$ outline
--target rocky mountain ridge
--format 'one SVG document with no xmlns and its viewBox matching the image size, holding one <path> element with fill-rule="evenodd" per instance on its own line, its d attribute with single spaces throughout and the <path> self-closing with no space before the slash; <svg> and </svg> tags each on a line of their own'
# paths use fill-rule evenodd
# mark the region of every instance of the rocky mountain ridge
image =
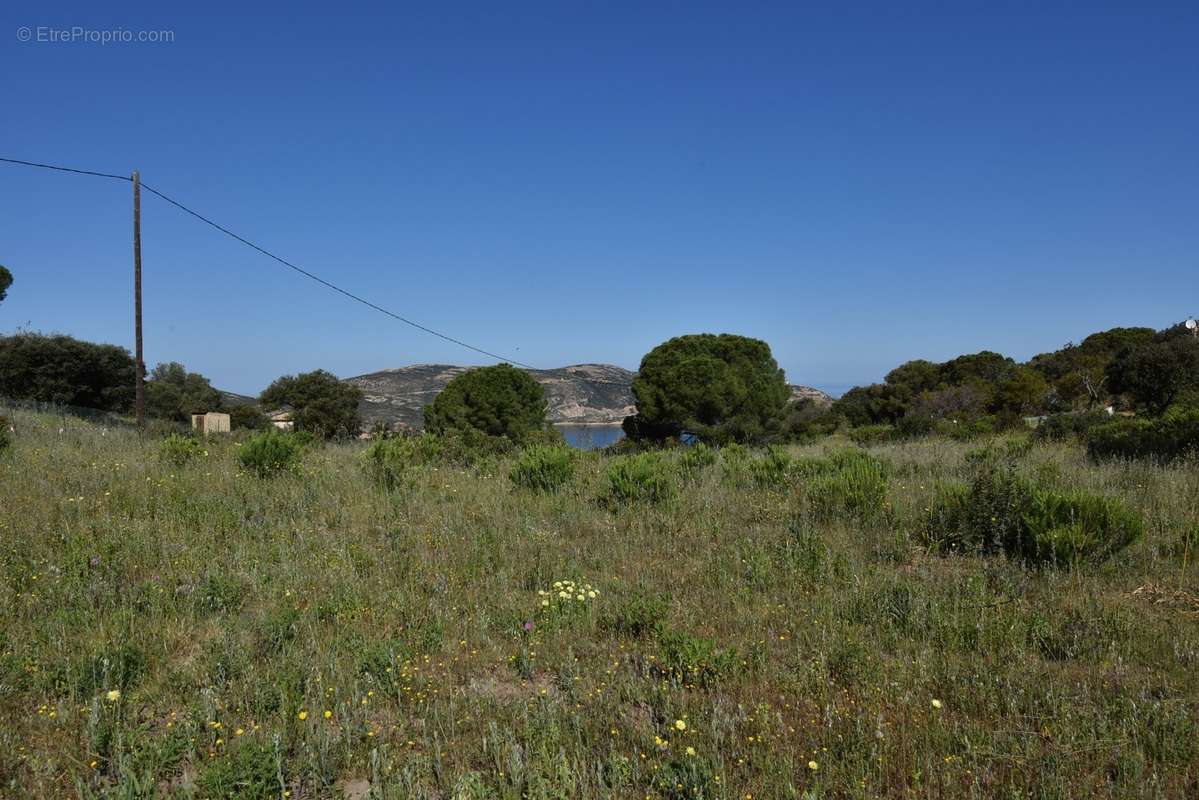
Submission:
<svg viewBox="0 0 1199 800">
<path fill-rule="evenodd" d="M 636 373 L 620 367 L 603 364 L 580 364 L 547 370 L 527 370 L 545 388 L 549 421 L 558 424 L 617 424 L 635 411 L 631 385 Z M 391 425 L 397 422 L 418 429 L 423 423 L 423 409 L 449 381 L 472 367 L 438 364 L 422 364 L 379 371 L 344 379 L 362 390 L 365 396 L 359 408 L 364 428 L 368 429 L 379 422 Z M 792 385 L 792 400 L 806 399 L 821 405 L 831 404 L 833 398 L 818 389 Z"/>
</svg>

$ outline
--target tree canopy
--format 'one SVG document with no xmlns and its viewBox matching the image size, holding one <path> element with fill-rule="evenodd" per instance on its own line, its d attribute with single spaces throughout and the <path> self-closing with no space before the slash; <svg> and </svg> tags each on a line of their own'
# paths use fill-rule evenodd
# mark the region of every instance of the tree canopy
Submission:
<svg viewBox="0 0 1199 800">
<path fill-rule="evenodd" d="M 686 433 L 713 443 L 760 441 L 779 428 L 790 396 L 790 390 L 767 344 L 760 340 L 729 334 L 697 334 L 676 337 L 656 347 L 644 356 L 632 387 L 638 413 L 625 419 L 623 427 L 629 438 L 663 440 Z"/>
<path fill-rule="evenodd" d="M 135 370 L 133 359 L 126 349 L 111 345 L 87 342 L 63 335 L 46 335 L 34 333 L 21 333 L 0 338 L 0 396 L 126 413 L 132 405 Z"/>
<path fill-rule="evenodd" d="M 10 271 L 2 265 L 0 265 L 0 303 L 6 298 L 7 291 L 13 282 L 13 277 Z"/>
<path fill-rule="evenodd" d="M 363 395 L 359 388 L 340 380 L 327 370 L 317 370 L 312 372 L 283 376 L 273 382 L 261 395 L 260 401 L 265 408 L 290 407 L 295 428 L 328 438 L 356 434 L 360 426 L 358 407 Z"/>
<path fill-rule="evenodd" d="M 1186 393 L 1199 389 L 1199 340 L 1179 325 L 1159 333 L 1151 340 L 1125 347 L 1108 365 L 1106 375 L 1109 387 L 1112 391 L 1126 395 L 1136 404 L 1144 407 L 1154 413 L 1161 413 Z"/>
<path fill-rule="evenodd" d="M 518 444 L 524 443 L 531 435 L 546 428 L 546 403 L 543 387 L 529 374 L 508 364 L 473 369 L 452 379 L 424 411 L 425 429 L 435 433 L 459 432 L 478 433 L 497 438 L 504 437 Z"/>
<path fill-rule="evenodd" d="M 145 389 L 147 411 L 151 416 L 188 422 L 192 414 L 219 410 L 222 405 L 221 395 L 202 374 L 188 372 L 178 361 L 158 364 L 150 373 Z"/>
</svg>

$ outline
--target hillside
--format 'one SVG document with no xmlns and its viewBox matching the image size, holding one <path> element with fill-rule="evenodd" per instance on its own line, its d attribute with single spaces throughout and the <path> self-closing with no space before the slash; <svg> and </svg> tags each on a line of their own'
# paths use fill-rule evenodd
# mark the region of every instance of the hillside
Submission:
<svg viewBox="0 0 1199 800">
<path fill-rule="evenodd" d="M 554 423 L 617 424 L 633 411 L 631 384 L 634 373 L 613 365 L 583 364 L 548 370 L 529 370 L 531 374 L 545 387 L 550 419 Z M 398 421 L 415 428 L 422 426 L 422 411 L 451 379 L 467 371 L 469 367 L 437 364 L 395 368 L 349 378 L 348 382 L 361 388 L 365 396 L 360 408 L 364 426 L 368 428 L 379 420 L 390 423 Z"/>
<path fill-rule="evenodd" d="M 618 424 L 635 410 L 631 386 L 635 373 L 617 366 L 601 364 L 581 364 L 548 370 L 528 370 L 545 388 L 548 405 L 548 417 L 552 423 L 599 424 Z M 363 390 L 365 396 L 360 408 L 364 427 L 368 428 L 380 421 L 391 423 L 398 421 L 416 429 L 423 424 L 422 410 L 451 379 L 467 371 L 469 367 L 434 364 L 389 369 L 345 379 Z M 831 404 L 832 398 L 819 390 L 801 386 L 792 386 L 792 399 L 810 399 L 821 405 Z"/>
</svg>

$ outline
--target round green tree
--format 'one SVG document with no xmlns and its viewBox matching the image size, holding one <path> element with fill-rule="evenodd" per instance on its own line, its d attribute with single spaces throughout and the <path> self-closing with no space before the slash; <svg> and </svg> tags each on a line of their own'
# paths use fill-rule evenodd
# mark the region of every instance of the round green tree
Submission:
<svg viewBox="0 0 1199 800">
<path fill-rule="evenodd" d="M 673 338 L 655 348 L 643 358 L 632 388 L 638 413 L 625 419 L 623 427 L 629 438 L 659 440 L 690 434 L 713 443 L 759 441 L 779 428 L 791 392 L 767 344 L 760 340 L 729 334 L 698 334 Z"/>
<path fill-rule="evenodd" d="M 433 433 L 461 432 L 469 435 L 480 433 L 490 437 L 504 437 L 520 445 L 533 434 L 545 428 L 546 402 L 542 386 L 526 372 L 505 363 L 493 366 L 473 369 L 451 380 L 424 411 L 425 428 Z"/>
<path fill-rule="evenodd" d="M 293 376 L 289 375 L 275 380 L 260 396 L 260 404 L 266 408 L 291 407 L 296 429 L 327 437 L 355 435 L 360 427 L 358 407 L 363 395 L 358 387 L 344 382 L 324 369 Z"/>
</svg>

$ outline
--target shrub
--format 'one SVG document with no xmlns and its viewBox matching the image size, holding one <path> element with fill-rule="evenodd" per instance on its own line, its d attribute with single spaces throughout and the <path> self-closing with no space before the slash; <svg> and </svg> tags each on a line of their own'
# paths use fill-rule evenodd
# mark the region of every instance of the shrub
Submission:
<svg viewBox="0 0 1199 800">
<path fill-rule="evenodd" d="M 707 467 L 715 463 L 717 459 L 717 451 L 702 442 L 697 442 L 683 450 L 679 460 L 679 468 L 687 478 L 694 478 Z"/>
<path fill-rule="evenodd" d="M 165 461 L 178 467 L 184 466 L 195 458 L 202 456 L 205 452 L 203 446 L 196 438 L 173 433 L 165 438 L 160 445 L 160 457 Z"/>
<path fill-rule="evenodd" d="M 675 489 L 667 464 L 659 453 L 648 452 L 632 456 L 620 457 L 614 460 L 608 469 L 609 497 L 618 503 L 643 502 L 657 503 L 674 497 Z"/>
<path fill-rule="evenodd" d="M 706 685 L 710 685 L 726 675 L 735 663 L 736 654 L 733 650 L 719 648 L 714 640 L 675 629 L 663 629 L 658 636 L 660 669 L 671 679 Z"/>
<path fill-rule="evenodd" d="M 1092 428 L 1088 436 L 1087 449 L 1090 457 L 1097 460 L 1116 458 L 1143 458 L 1165 461 L 1181 458 L 1199 451 L 1199 408 L 1176 406 L 1168 410 L 1162 417 L 1155 419 L 1136 418 L 1115 420 Z"/>
<path fill-rule="evenodd" d="M 886 443 L 894 440 L 897 436 L 894 426 L 886 424 L 874 424 L 870 425 L 864 425 L 851 429 L 848 433 L 851 440 L 860 446 L 867 447 Z"/>
<path fill-rule="evenodd" d="M 750 473 L 756 485 L 763 487 L 779 487 L 787 484 L 792 462 L 790 454 L 783 448 L 776 446 L 770 446 L 761 458 L 753 460 L 750 464 Z"/>
<path fill-rule="evenodd" d="M 366 450 L 365 457 L 368 470 L 377 483 L 390 491 L 402 485 L 409 471 L 413 466 L 429 463 L 437 459 L 441 452 L 441 443 L 438 438 L 429 434 L 375 440 Z"/>
<path fill-rule="evenodd" d="M 949 484 L 938 487 L 937 496 L 925 520 L 925 530 L 930 542 L 944 552 L 976 551 L 988 554 L 1001 552 L 1031 565 L 1066 566 L 1085 561 L 1100 563 L 1141 537 L 1143 528 L 1141 518 L 1117 499 L 1093 495 L 1079 490 L 1057 491 L 1039 486 L 1016 474 L 1012 466 L 997 464 L 992 460 L 981 463 L 971 485 Z"/>
<path fill-rule="evenodd" d="M 570 482 L 574 475 L 575 466 L 574 453 L 566 446 L 548 446 L 541 445 L 525 449 L 509 473 L 510 479 L 519 487 L 541 491 L 555 491 Z"/>
<path fill-rule="evenodd" d="M 881 513 L 886 509 L 889 471 L 886 463 L 860 450 L 843 450 L 832 453 L 827 459 L 810 459 L 797 462 L 797 470 L 806 477 L 804 488 L 813 510 L 818 516 L 831 517 L 842 513 L 864 519 Z"/>
<path fill-rule="evenodd" d="M 237 458 L 242 468 L 260 477 L 266 477 L 280 472 L 297 470 L 300 462 L 304 443 L 295 436 L 275 430 L 270 430 L 253 436 L 242 444 L 238 450 Z"/>
<path fill-rule="evenodd" d="M 1064 441 L 1072 439 L 1085 439 L 1090 431 L 1098 426 L 1111 421 L 1110 417 L 1103 411 L 1083 413 L 1064 413 L 1052 415 L 1042 421 L 1033 432 L 1034 439 L 1041 441 Z"/>
</svg>

